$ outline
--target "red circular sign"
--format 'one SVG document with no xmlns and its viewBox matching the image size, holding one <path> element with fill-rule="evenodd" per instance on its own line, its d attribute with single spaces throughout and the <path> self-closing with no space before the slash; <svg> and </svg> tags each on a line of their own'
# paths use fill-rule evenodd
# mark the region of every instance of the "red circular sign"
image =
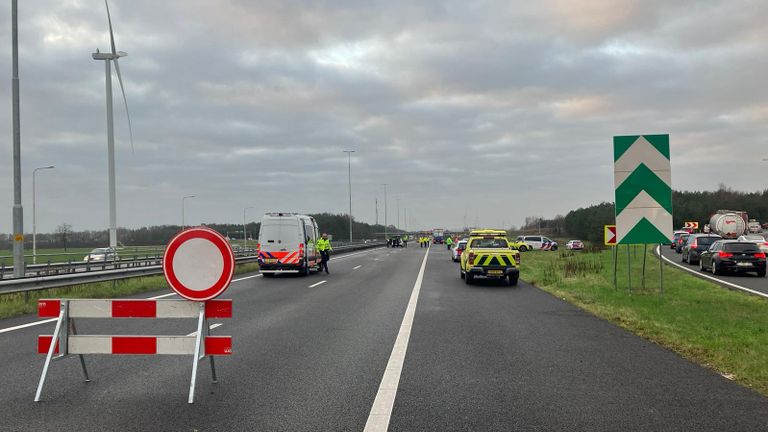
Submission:
<svg viewBox="0 0 768 432">
<path fill-rule="evenodd" d="M 187 229 L 179 233 L 168 243 L 163 258 L 163 269 L 166 280 L 172 289 L 180 296 L 193 301 L 206 301 L 214 298 L 224 292 L 231 282 L 235 267 L 235 259 L 231 247 L 226 239 L 216 231 L 203 227 L 196 227 Z"/>
</svg>

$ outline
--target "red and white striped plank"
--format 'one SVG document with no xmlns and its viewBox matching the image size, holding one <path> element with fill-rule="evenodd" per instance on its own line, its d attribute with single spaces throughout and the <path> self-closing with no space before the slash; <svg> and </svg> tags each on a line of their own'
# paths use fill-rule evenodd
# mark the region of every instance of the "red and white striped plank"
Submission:
<svg viewBox="0 0 768 432">
<path fill-rule="evenodd" d="M 127 336 L 97 335 L 70 335 L 68 339 L 68 354 L 104 354 L 127 355 L 194 355 L 196 336 Z M 205 355 L 232 355 L 232 336 L 205 336 L 204 341 Z M 38 340 L 38 354 L 47 354 L 53 337 L 49 335 L 39 335 Z M 59 353 L 59 342 L 57 341 L 54 353 Z"/>
<path fill-rule="evenodd" d="M 69 309 L 68 314 L 70 318 L 197 318 L 199 313 L 199 303 L 181 299 L 71 299 L 69 303 Z M 232 299 L 212 300 L 205 302 L 205 312 L 206 318 L 232 318 Z M 38 316 L 42 318 L 53 317 L 58 317 L 61 309 L 61 299 L 40 299 L 38 303 Z"/>
</svg>

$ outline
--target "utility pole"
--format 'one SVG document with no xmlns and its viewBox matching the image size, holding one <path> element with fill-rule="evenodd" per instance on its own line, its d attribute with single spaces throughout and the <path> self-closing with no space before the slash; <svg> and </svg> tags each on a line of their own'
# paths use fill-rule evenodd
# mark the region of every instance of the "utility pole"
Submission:
<svg viewBox="0 0 768 432">
<path fill-rule="evenodd" d="M 351 153 L 355 153 L 355 150 L 343 150 L 343 152 L 347 153 L 348 157 L 348 173 L 349 195 L 349 238 L 350 244 L 352 241 L 352 235 L 353 237 L 352 230 L 353 221 L 352 212 L 352 197 L 351 174 Z"/>
<path fill-rule="evenodd" d="M 23 213 L 21 187 L 20 129 L 19 81 L 18 60 L 18 31 L 17 0 L 12 0 L 12 118 L 13 140 L 13 176 L 14 194 L 13 217 L 13 247 L 14 277 L 23 277 L 25 273 L 23 230 Z"/>
</svg>

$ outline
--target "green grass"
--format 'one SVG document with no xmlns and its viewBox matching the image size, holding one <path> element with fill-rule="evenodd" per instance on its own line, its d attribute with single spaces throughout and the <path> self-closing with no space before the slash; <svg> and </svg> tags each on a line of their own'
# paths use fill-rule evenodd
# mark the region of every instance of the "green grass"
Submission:
<svg viewBox="0 0 768 432">
<path fill-rule="evenodd" d="M 37 300 L 43 298 L 117 298 L 145 292 L 169 289 L 163 276 L 148 276 L 115 281 L 76 285 L 72 286 L 31 292 L 26 295 L 24 293 L 0 295 L 0 319 L 37 312 Z M 258 271 L 258 264 L 254 263 L 238 264 L 235 273 L 239 274 Z"/>
<path fill-rule="evenodd" d="M 622 246 L 618 258 L 618 289 L 613 288 L 613 252 L 607 251 L 590 253 L 548 252 L 531 252 L 523 254 L 521 277 L 528 282 L 598 316 L 678 353 L 682 356 L 756 390 L 768 396 L 768 301 L 764 298 L 728 290 L 669 266 L 664 266 L 664 296 L 659 295 L 659 269 L 658 260 L 648 247 L 646 282 L 643 290 L 640 279 L 643 257 L 642 245 L 629 254 L 632 265 L 632 294 L 628 292 L 627 261 L 627 250 Z"/>
<path fill-rule="evenodd" d="M 80 262 L 94 248 L 90 247 L 86 248 L 67 248 L 66 252 L 63 248 L 37 248 L 37 264 L 56 263 L 72 261 L 73 262 Z M 143 257 L 147 255 L 155 255 L 164 251 L 164 246 L 131 246 L 124 248 L 118 248 L 118 255 L 123 259 L 132 259 L 135 257 Z M 0 265 L 13 266 L 12 250 L 0 250 Z M 24 250 L 25 257 L 25 261 L 28 265 L 33 263 L 32 250 L 30 246 Z"/>
</svg>

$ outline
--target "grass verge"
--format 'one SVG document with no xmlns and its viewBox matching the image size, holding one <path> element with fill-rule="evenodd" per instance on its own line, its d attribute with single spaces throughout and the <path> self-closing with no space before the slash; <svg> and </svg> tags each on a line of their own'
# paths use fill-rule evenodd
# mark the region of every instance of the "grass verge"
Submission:
<svg viewBox="0 0 768 432">
<path fill-rule="evenodd" d="M 117 298 L 145 292 L 169 289 L 164 276 L 155 276 L 139 277 L 114 281 L 75 285 L 68 287 L 29 292 L 27 296 L 23 293 L 0 295 L 0 319 L 37 312 L 37 300 L 43 298 Z M 245 263 L 236 266 L 236 274 L 239 274 L 258 271 L 258 263 Z"/>
<path fill-rule="evenodd" d="M 729 290 L 669 266 L 664 266 L 664 297 L 659 296 L 659 267 L 657 258 L 647 251 L 646 285 L 644 289 L 640 285 L 643 251 L 641 246 L 632 251 L 622 247 L 618 255 L 618 289 L 613 288 L 613 252 L 576 253 L 562 252 L 553 253 L 537 252 L 523 254 L 522 279 L 597 316 L 612 322 L 644 338 L 670 349 L 684 357 L 768 396 L 768 310 L 768 301 L 763 298 Z M 627 261 L 628 253 L 632 271 L 632 294 L 628 292 Z"/>
</svg>

